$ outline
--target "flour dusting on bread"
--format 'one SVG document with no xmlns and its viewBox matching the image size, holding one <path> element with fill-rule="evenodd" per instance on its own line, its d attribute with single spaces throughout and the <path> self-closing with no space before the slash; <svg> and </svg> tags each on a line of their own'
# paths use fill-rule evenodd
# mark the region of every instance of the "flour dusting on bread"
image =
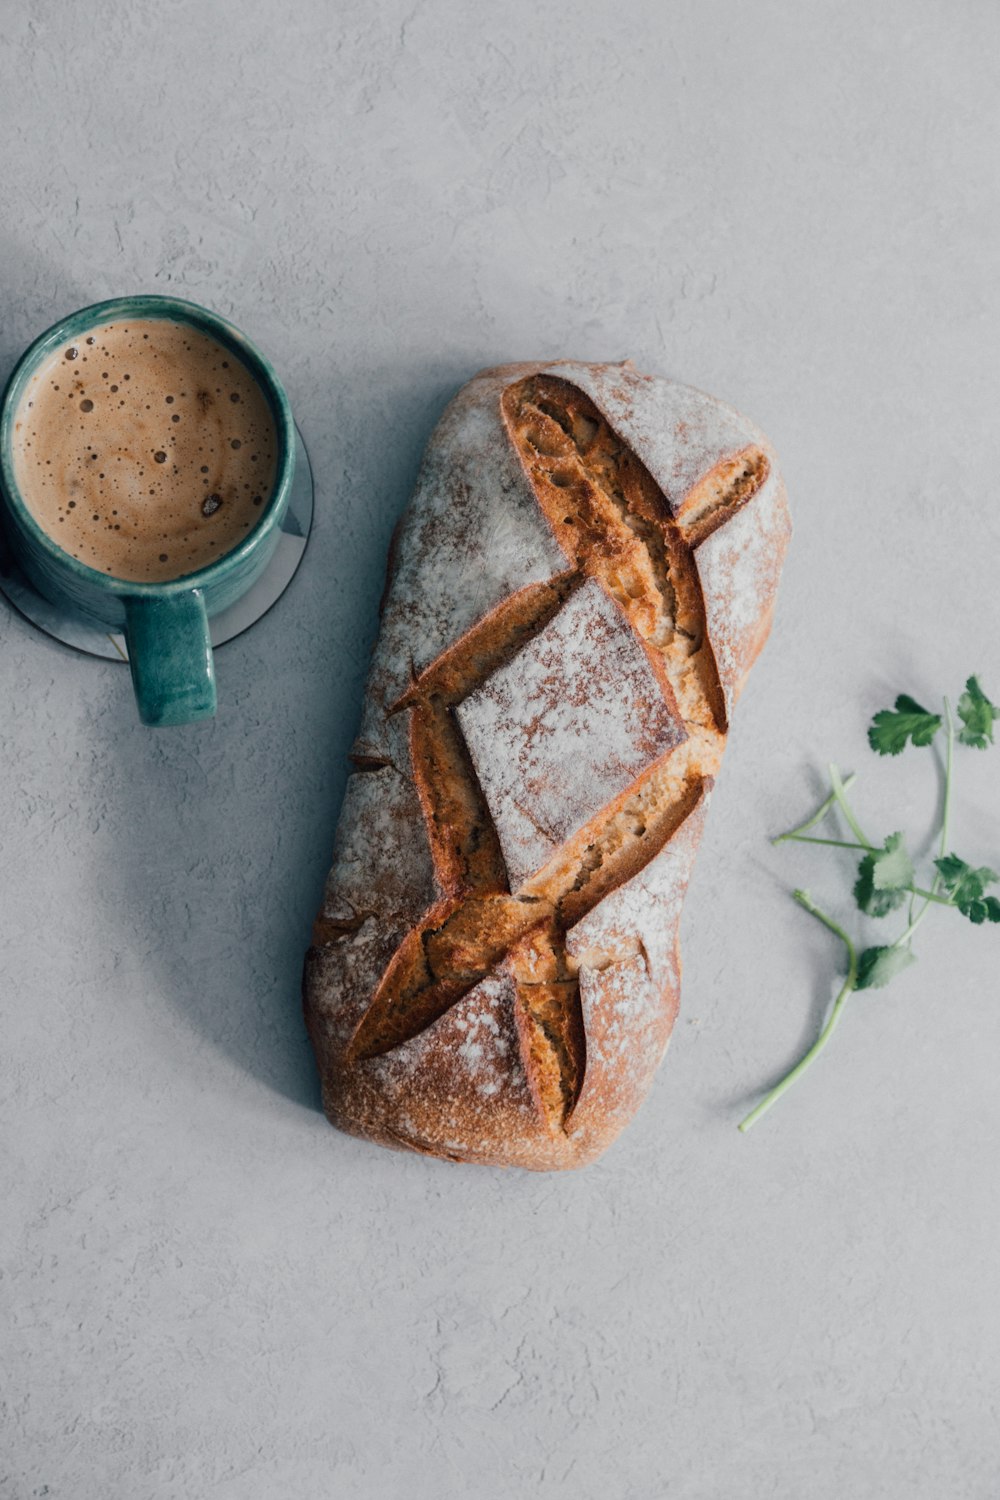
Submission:
<svg viewBox="0 0 1000 1500">
<path fill-rule="evenodd" d="M 735 699 L 769 628 L 789 527 L 783 485 L 767 440 L 737 412 L 701 392 L 618 365 L 512 365 L 484 372 L 459 392 L 430 440 L 412 503 L 399 530 L 331 872 L 306 967 L 305 1007 L 331 1121 L 383 1144 L 453 1159 L 547 1169 L 580 1165 L 600 1154 L 639 1107 L 668 1042 L 679 1002 L 678 930 L 681 906 Z"/>
</svg>

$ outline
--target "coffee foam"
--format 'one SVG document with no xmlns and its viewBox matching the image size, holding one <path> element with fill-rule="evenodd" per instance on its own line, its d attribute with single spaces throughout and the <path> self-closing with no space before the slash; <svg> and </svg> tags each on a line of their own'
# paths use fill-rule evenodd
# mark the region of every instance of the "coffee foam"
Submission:
<svg viewBox="0 0 1000 1500">
<path fill-rule="evenodd" d="M 245 364 L 232 351 L 190 325 L 160 319 L 122 320 L 98 326 L 59 349 L 32 375 L 14 415 L 13 472 L 23 499 L 37 522 L 63 550 L 98 571 L 130 581 L 166 581 L 194 572 L 219 559 L 245 539 L 262 514 L 275 484 L 278 433 L 264 394 Z"/>
</svg>

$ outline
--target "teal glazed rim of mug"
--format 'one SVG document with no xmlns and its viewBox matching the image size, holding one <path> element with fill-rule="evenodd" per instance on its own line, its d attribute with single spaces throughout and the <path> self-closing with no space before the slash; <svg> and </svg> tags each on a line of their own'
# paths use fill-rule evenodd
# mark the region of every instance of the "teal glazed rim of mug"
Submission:
<svg viewBox="0 0 1000 1500">
<path fill-rule="evenodd" d="M 94 303 L 55 323 L 32 342 L 17 361 L 0 398 L 0 471 L 6 507 L 15 514 L 17 523 L 61 570 L 85 584 L 117 598 L 163 599 L 195 590 L 210 592 L 215 584 L 222 584 L 239 564 L 258 550 L 263 539 L 279 525 L 290 493 L 294 473 L 295 447 L 293 419 L 287 395 L 272 365 L 243 333 L 223 317 L 193 302 L 155 294 L 138 294 Z M 94 569 L 65 551 L 39 524 L 22 496 L 13 471 L 13 424 L 26 386 L 39 365 L 61 345 L 81 337 L 94 328 L 122 317 L 165 320 L 187 324 L 217 340 L 244 362 L 263 392 L 275 423 L 277 438 L 275 482 L 262 514 L 245 538 L 204 568 L 163 581 L 147 582 L 128 580 Z"/>
</svg>

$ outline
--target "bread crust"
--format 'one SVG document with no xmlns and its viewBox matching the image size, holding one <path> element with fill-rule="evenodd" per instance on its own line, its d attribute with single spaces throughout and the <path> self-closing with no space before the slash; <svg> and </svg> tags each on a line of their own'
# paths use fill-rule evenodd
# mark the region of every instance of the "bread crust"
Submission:
<svg viewBox="0 0 1000 1500">
<path fill-rule="evenodd" d="M 620 364 L 515 364 L 483 371 L 458 392 L 431 436 L 411 503 L 398 528 L 331 869 L 304 972 L 304 1006 L 331 1123 L 381 1144 L 455 1160 L 550 1170 L 581 1165 L 599 1155 L 637 1111 L 666 1048 L 679 1005 L 681 907 L 734 704 L 767 635 L 790 528 L 784 487 L 768 441 L 743 417 L 711 396 Z"/>
</svg>

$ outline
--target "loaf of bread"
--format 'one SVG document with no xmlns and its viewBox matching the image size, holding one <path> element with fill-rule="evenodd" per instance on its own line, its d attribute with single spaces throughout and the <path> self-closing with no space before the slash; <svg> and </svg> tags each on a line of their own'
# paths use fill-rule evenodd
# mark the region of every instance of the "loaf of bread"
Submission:
<svg viewBox="0 0 1000 1500">
<path fill-rule="evenodd" d="M 679 915 L 735 698 L 767 635 L 790 527 L 782 482 L 768 441 L 733 409 L 687 386 L 641 374 L 625 364 L 519 364 L 483 371 L 455 396 L 429 442 L 414 495 L 391 548 L 386 595 L 328 881 L 304 975 L 305 1014 L 322 1077 L 325 1110 L 333 1124 L 379 1143 L 454 1160 L 550 1169 L 578 1166 L 597 1157 L 635 1113 L 666 1049 L 679 1004 Z"/>
</svg>

